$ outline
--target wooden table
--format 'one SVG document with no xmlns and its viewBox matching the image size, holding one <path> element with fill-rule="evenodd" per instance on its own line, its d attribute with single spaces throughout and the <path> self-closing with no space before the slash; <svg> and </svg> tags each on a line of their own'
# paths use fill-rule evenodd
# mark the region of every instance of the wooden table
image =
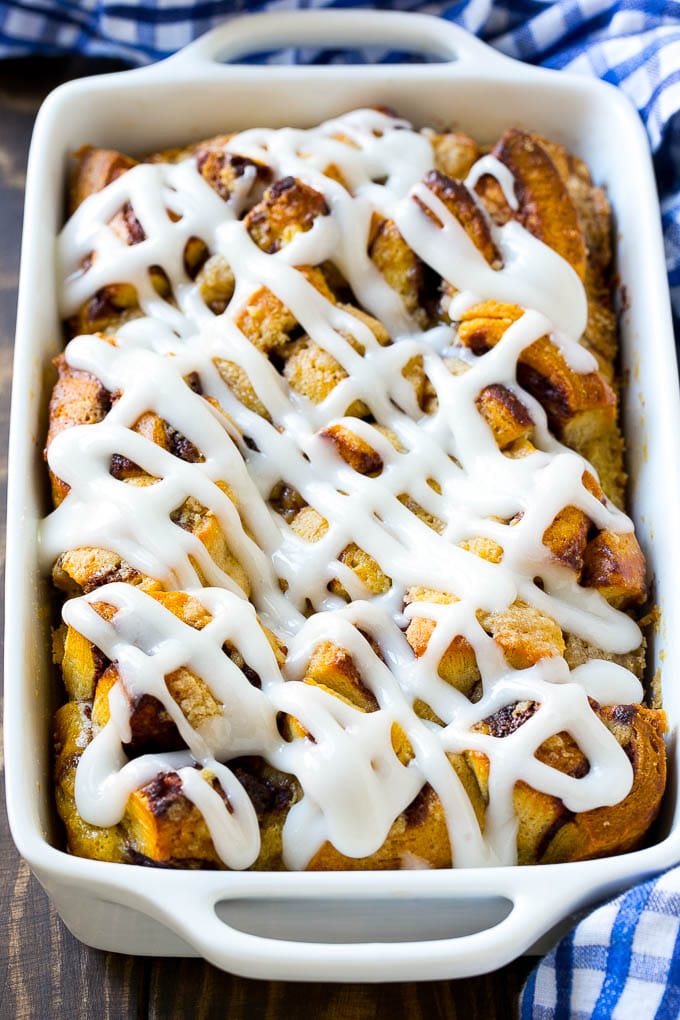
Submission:
<svg viewBox="0 0 680 1020">
<path fill-rule="evenodd" d="M 359 1020 L 435 1020 L 439 1017 L 490 1020 L 515 1017 L 518 993 L 534 960 L 524 958 L 492 975 L 448 982 L 370 985 L 301 984 L 247 980 L 228 975 L 197 959 L 136 958 L 90 950 L 69 934 L 42 890 L 18 856 L 9 834 L 3 798 L 0 819 L 0 917 L 7 930 L 0 937 L 0 1020 L 122 1020 L 126 1018 L 227 1018 L 233 1020 L 296 1018 Z M 110 63 L 62 59 L 55 61 L 11 61 L 0 65 L 0 396 L 2 528 L 4 533 L 6 481 L 6 438 L 9 414 L 11 367 L 26 155 L 34 116 L 43 97 L 62 80 L 114 66 Z M 4 786 L 3 766 L 0 762 L 0 783 Z"/>
</svg>

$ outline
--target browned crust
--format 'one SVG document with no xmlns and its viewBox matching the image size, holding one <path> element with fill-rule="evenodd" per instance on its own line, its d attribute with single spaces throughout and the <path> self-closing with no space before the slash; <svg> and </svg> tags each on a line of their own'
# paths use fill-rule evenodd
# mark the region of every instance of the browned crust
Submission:
<svg viewBox="0 0 680 1020">
<path fill-rule="evenodd" d="M 432 170 L 425 176 L 425 184 L 440 200 L 458 221 L 489 264 L 498 270 L 502 265 L 502 260 L 492 238 L 489 226 L 468 188 L 461 182 L 450 178 L 437 170 Z M 428 208 L 421 206 L 429 216 L 433 215 Z"/>
<path fill-rule="evenodd" d="M 226 201 L 230 198 L 236 181 L 240 179 L 248 169 L 255 171 L 254 182 L 261 184 L 270 183 L 272 176 L 272 171 L 270 167 L 243 156 L 234 153 L 228 152 L 221 148 L 205 145 L 198 147 L 195 151 L 196 164 L 201 175 L 220 196 Z"/>
<path fill-rule="evenodd" d="M 516 197 L 519 205 L 516 217 L 529 231 L 567 260 L 582 279 L 585 275 L 587 252 L 575 205 L 554 163 L 542 146 L 538 137 L 517 129 L 510 129 L 504 133 L 492 150 L 492 154 L 508 167 L 514 176 Z M 489 194 L 489 177 L 482 177 L 478 189 L 483 199 Z"/>
<path fill-rule="evenodd" d="M 658 813 L 666 780 L 666 760 L 663 736 L 666 730 L 666 718 L 663 712 L 633 705 L 608 707 L 595 706 L 598 715 L 626 752 L 633 766 L 633 785 L 628 795 L 616 805 L 574 814 L 568 811 L 559 799 L 537 791 L 521 781 L 515 785 L 514 806 L 519 820 L 518 849 L 520 863 L 550 863 L 586 860 L 626 852 L 638 847 Z M 589 771 L 588 761 L 568 733 L 560 733 L 546 741 L 536 753 L 540 761 L 578 779 Z M 486 792 L 488 780 L 488 758 L 479 752 L 466 752 L 466 759 L 476 776 L 482 790 Z M 531 713 L 522 712 L 517 722 L 520 726 Z M 480 729 L 492 730 L 488 720 Z M 497 732 L 501 737 L 512 731 L 512 726 L 505 732 Z"/>
<path fill-rule="evenodd" d="M 55 361 L 58 377 L 52 392 L 49 408 L 49 424 L 45 450 L 45 455 L 56 436 L 66 429 L 78 424 L 92 424 L 103 420 L 111 406 L 111 395 L 97 378 L 88 372 L 73 369 L 68 365 L 64 356 L 60 354 Z M 53 502 L 56 506 L 60 504 L 68 492 L 68 486 L 50 472 Z"/>
<path fill-rule="evenodd" d="M 322 195 L 309 186 L 291 176 L 277 180 L 269 187 L 260 203 L 250 210 L 245 219 L 247 229 L 254 241 L 263 251 L 272 254 L 280 250 L 298 233 L 310 230 L 317 216 L 325 216 L 329 214 L 329 209 Z"/>
<path fill-rule="evenodd" d="M 512 443 L 523 438 L 529 438 L 533 431 L 534 423 L 527 409 L 513 392 L 501 384 L 493 384 L 483 388 L 476 401 L 477 407 L 491 429 L 499 449 L 503 450 Z"/>
<path fill-rule="evenodd" d="M 371 260 L 388 284 L 401 298 L 406 310 L 422 328 L 427 325 L 428 317 L 424 304 L 424 295 L 426 284 L 426 271 L 423 263 L 404 241 L 394 221 L 380 216 L 374 212 L 369 237 L 368 252 Z"/>
<path fill-rule="evenodd" d="M 74 154 L 74 164 L 72 170 L 69 197 L 69 213 L 73 212 L 87 197 L 102 190 L 136 164 L 135 160 L 117 151 L 84 146 Z"/>
<path fill-rule="evenodd" d="M 343 425 L 333 425 L 322 430 L 321 435 L 330 441 L 340 456 L 358 473 L 369 476 L 377 476 L 382 471 L 383 465 L 382 458 L 370 444 Z"/>
<path fill-rule="evenodd" d="M 433 148 L 435 168 L 450 178 L 461 180 L 466 177 L 474 164 L 481 155 L 481 151 L 478 144 L 469 136 L 462 132 L 449 132 L 445 133 L 433 133 L 429 136 Z"/>
</svg>

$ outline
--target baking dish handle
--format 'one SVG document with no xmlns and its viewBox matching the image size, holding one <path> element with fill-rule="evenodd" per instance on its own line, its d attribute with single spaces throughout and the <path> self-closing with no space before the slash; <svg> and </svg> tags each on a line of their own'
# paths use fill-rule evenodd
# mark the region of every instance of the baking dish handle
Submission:
<svg viewBox="0 0 680 1020">
<path fill-rule="evenodd" d="M 484 904 L 494 897 L 505 902 L 510 911 L 497 922 L 482 923 L 470 933 L 441 938 L 412 939 L 402 930 L 402 938 L 391 933 L 389 941 L 368 938 L 364 941 L 309 941 L 254 933 L 226 922 L 217 912 L 220 904 L 238 903 L 242 898 L 211 882 L 210 890 L 187 892 L 185 888 L 175 886 L 176 895 L 152 901 L 148 896 L 139 897 L 146 900 L 146 911 L 188 943 L 196 953 L 220 969 L 240 976 L 271 980 L 369 982 L 394 980 L 401 971 L 404 980 L 441 980 L 486 973 L 502 967 L 530 948 L 543 934 L 581 905 L 584 893 L 578 885 L 549 882 L 549 889 L 537 878 L 519 882 L 511 893 L 507 889 L 507 879 L 495 883 L 491 874 L 450 893 L 430 897 L 433 904 L 449 900 L 453 920 L 457 907 L 475 911 L 477 903 Z M 289 897 L 262 892 L 257 899 L 264 903 L 270 916 L 274 917 Z M 342 907 L 342 895 L 324 899 L 332 925 L 333 899 Z M 420 909 L 427 911 L 428 900 L 416 894 Z M 306 889 L 305 900 L 314 900 Z M 367 906 L 377 909 L 370 899 Z"/>
<path fill-rule="evenodd" d="M 484 70 L 496 64 L 514 63 L 457 25 L 444 19 L 427 15 L 365 10 L 339 11 L 303 11 L 250 15 L 226 21 L 203 35 L 166 60 L 145 70 L 153 72 L 156 67 L 194 68 L 208 64 L 228 64 L 250 54 L 270 51 L 282 48 L 327 45 L 360 49 L 371 45 L 431 54 L 451 63 L 474 64 Z"/>
</svg>

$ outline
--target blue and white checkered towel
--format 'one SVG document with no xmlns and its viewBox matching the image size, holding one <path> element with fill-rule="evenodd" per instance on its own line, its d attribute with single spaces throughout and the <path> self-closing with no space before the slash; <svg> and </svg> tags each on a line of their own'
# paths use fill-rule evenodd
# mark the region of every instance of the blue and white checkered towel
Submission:
<svg viewBox="0 0 680 1020">
<path fill-rule="evenodd" d="M 455 21 L 507 54 L 534 63 L 597 76 L 624 89 L 645 122 L 654 155 L 662 207 L 668 269 L 676 318 L 676 335 L 680 338 L 680 2 L 653 0 L 464 0 L 448 4 L 418 0 L 378 0 L 374 3 L 348 0 L 138 0 L 10 0 L 0 3 L 0 56 L 74 53 L 118 57 L 132 63 L 143 63 L 167 56 L 231 15 L 250 10 L 284 10 L 302 7 L 373 7 L 423 11 Z M 644 883 L 591 914 L 543 960 L 528 980 L 521 1000 L 521 1020 L 652 1020 L 676 1020 L 680 1015 L 680 869 L 675 869 L 654 882 Z M 270 55 L 260 59 L 334 62 L 357 58 L 334 49 Z M 373 53 L 369 59 L 394 60 L 397 54 Z"/>
<path fill-rule="evenodd" d="M 641 884 L 593 912 L 552 950 L 532 973 L 523 991 L 520 1007 L 520 1020 L 677 1020 L 680 1015 L 680 869 L 674 868 L 657 879 Z"/>
</svg>

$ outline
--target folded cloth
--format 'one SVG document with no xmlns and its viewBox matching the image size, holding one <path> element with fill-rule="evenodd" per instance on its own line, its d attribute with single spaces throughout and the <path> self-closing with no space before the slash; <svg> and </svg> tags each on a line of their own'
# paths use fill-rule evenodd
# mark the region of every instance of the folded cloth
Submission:
<svg viewBox="0 0 680 1020">
<path fill-rule="evenodd" d="M 676 322 L 676 336 L 680 336 L 680 93 L 680 3 L 655 0 L 458 0 L 452 3 L 401 0 L 259 0 L 80 0 L 10 0 L 0 3 L 0 56 L 75 53 L 114 56 L 133 63 L 145 63 L 168 55 L 229 16 L 255 10 L 285 10 L 314 7 L 374 7 L 424 11 L 457 22 L 507 54 L 534 63 L 594 75 L 621 87 L 637 107 L 647 128 L 655 160 L 661 199 L 668 270 Z M 357 56 L 336 50 L 298 50 L 258 56 L 268 61 L 339 62 Z M 404 55 L 374 51 L 367 59 L 392 60 Z"/>
<path fill-rule="evenodd" d="M 639 885 L 597 909 L 577 925 L 541 962 L 528 978 L 520 1002 L 520 1020 L 676 1020 L 680 1015 L 680 868 L 674 868 L 655 879 Z"/>
</svg>

